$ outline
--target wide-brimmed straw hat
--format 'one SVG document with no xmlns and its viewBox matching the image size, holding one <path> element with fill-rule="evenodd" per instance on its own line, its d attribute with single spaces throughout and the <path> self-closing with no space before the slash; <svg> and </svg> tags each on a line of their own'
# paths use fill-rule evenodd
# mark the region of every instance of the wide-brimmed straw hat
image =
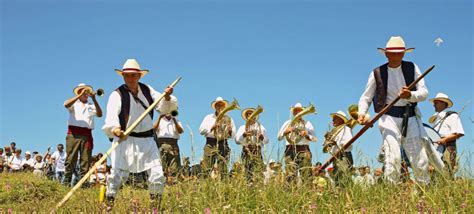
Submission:
<svg viewBox="0 0 474 214">
<path fill-rule="evenodd" d="M 142 77 L 148 73 L 150 71 L 141 69 L 139 64 L 138 63 L 135 59 L 127 59 L 123 66 L 124 67 L 120 70 L 121 69 L 115 69 L 116 73 L 122 76 L 123 76 L 123 73 L 140 73 Z"/>
<path fill-rule="evenodd" d="M 303 109 L 303 107 L 301 103 L 296 103 L 295 105 L 290 108 L 290 112 L 293 113 L 294 110 L 298 108 Z"/>
<path fill-rule="evenodd" d="M 256 110 L 254 108 L 247 108 L 243 110 L 242 111 L 241 115 L 244 120 L 247 121 L 247 120 L 248 119 L 246 115 L 250 110 L 252 113 Z M 258 115 L 257 118 L 258 120 Z"/>
<path fill-rule="evenodd" d="M 348 119 L 346 115 L 343 111 L 338 111 L 335 113 L 331 113 L 330 115 L 332 118 L 337 117 L 341 118 L 344 122 L 345 123 L 347 123 Z"/>
<path fill-rule="evenodd" d="M 403 52 L 408 53 L 413 51 L 415 49 L 413 48 L 407 48 L 405 47 L 405 43 L 402 37 L 398 36 L 392 36 L 387 43 L 385 48 L 377 48 L 380 52 L 385 53 L 385 52 L 398 53 Z"/>
<path fill-rule="evenodd" d="M 215 107 L 216 103 L 221 102 L 222 102 L 226 105 L 224 106 L 225 108 L 228 104 L 228 101 L 223 99 L 222 97 L 217 97 L 216 100 L 211 103 L 211 107 L 214 109 L 216 109 Z"/>
<path fill-rule="evenodd" d="M 89 85 L 84 84 L 86 83 L 81 83 L 73 89 L 74 94 L 78 95 L 80 90 L 82 89 L 86 89 L 92 92 L 93 90 L 93 88 Z"/>
<path fill-rule="evenodd" d="M 432 103 L 434 103 L 435 100 L 441 101 L 447 103 L 448 106 L 447 107 L 449 108 L 453 106 L 453 101 L 448 97 L 449 96 L 443 93 L 437 93 L 436 97 L 435 98 L 428 100 Z"/>
</svg>

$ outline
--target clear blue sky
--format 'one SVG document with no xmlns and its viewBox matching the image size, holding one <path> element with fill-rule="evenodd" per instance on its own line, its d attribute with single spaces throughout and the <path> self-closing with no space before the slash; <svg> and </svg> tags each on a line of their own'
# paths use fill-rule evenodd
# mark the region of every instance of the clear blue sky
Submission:
<svg viewBox="0 0 474 214">
<path fill-rule="evenodd" d="M 5 145 L 14 140 L 21 149 L 43 151 L 49 146 L 65 142 L 68 113 L 61 104 L 73 95 L 72 90 L 77 84 L 83 82 L 105 89 L 107 96 L 98 99 L 104 110 L 110 92 L 124 82 L 112 69 L 121 67 L 127 58 L 136 58 L 142 67 L 151 71 L 142 81 L 160 90 L 180 75 L 184 78 L 175 90 L 180 106 L 179 119 L 194 132 L 195 163 L 201 157 L 205 139 L 198 134 L 198 127 L 205 115 L 211 113 L 210 103 L 219 95 L 227 99 L 237 98 L 243 108 L 261 105 L 266 109 L 260 120 L 268 130 L 271 140 L 266 152 L 273 158 L 282 157 L 284 143 L 276 140 L 278 128 L 289 116 L 289 107 L 296 102 L 314 103 L 318 110 L 318 115 L 305 117 L 314 124 L 319 142 L 311 145 L 314 162 L 327 160 L 327 155 L 321 153 L 322 138 L 330 122 L 329 113 L 346 109 L 351 103 L 357 103 L 372 69 L 387 60 L 375 49 L 384 46 L 390 35 L 403 35 L 408 46 L 417 48 L 414 52 L 406 55 L 406 60 L 413 61 L 423 70 L 434 64 L 437 68 L 425 79 L 432 98 L 439 91 L 447 93 L 455 102 L 453 109 L 458 110 L 472 97 L 473 67 L 473 6 L 470 0 L 420 1 L 175 1 L 84 1 L 1 1 L 1 85 L 0 144 Z M 377 126 L 371 129 L 355 144 L 354 150 L 356 162 L 379 165 L 374 161 L 382 140 Z M 459 141 L 459 152 L 473 156 L 472 124 L 473 109 L 472 103 L 462 114 L 466 136 Z M 101 129 L 105 118 L 98 118 L 94 132 L 95 146 L 94 153 L 104 152 L 111 146 Z M 187 128 L 179 143 L 183 156 L 191 156 L 191 131 Z M 419 103 L 425 120 L 434 112 L 430 102 Z M 234 159 L 240 157 L 240 147 L 230 141 Z M 231 114 L 238 126 L 244 124 L 239 112 Z M 444 41 L 438 48 L 433 41 L 440 36 Z"/>
</svg>

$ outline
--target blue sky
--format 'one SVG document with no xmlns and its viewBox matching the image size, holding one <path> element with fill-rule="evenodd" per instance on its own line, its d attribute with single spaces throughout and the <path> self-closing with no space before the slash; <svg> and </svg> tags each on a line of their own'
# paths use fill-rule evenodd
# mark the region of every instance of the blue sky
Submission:
<svg viewBox="0 0 474 214">
<path fill-rule="evenodd" d="M 322 138 L 330 122 L 329 113 L 346 109 L 351 103 L 357 103 L 372 69 L 387 60 L 375 49 L 384 46 L 390 35 L 402 35 L 408 46 L 417 48 L 414 52 L 406 55 L 406 60 L 413 61 L 423 70 L 434 64 L 437 68 L 425 79 L 432 98 L 439 91 L 447 93 L 455 101 L 454 110 L 460 110 L 468 100 L 472 100 L 473 19 L 472 2 L 467 0 L 449 1 L 373 1 L 238 1 L 1 1 L 1 37 L 0 144 L 5 145 L 14 139 L 21 149 L 45 151 L 47 146 L 65 142 L 68 113 L 61 104 L 72 95 L 72 89 L 79 83 L 83 82 L 106 89 L 106 96 L 98 99 L 104 110 L 110 92 L 124 82 L 112 69 L 121 67 L 127 58 L 136 58 L 142 67 L 151 71 L 141 80 L 160 90 L 179 76 L 184 77 L 175 90 L 180 106 L 179 118 L 187 127 L 179 143 L 183 156 L 191 156 L 190 127 L 194 136 L 195 163 L 200 158 L 205 139 L 198 134 L 198 127 L 205 115 L 211 113 L 210 103 L 219 95 L 227 99 L 237 98 L 243 108 L 261 105 L 266 109 L 259 119 L 268 130 L 271 139 L 266 154 L 274 159 L 281 158 L 285 143 L 276 140 L 279 127 L 289 116 L 289 107 L 297 102 L 315 104 L 319 114 L 306 117 L 315 127 L 319 142 L 311 145 L 314 162 L 327 160 L 327 155 L 321 153 Z M 374 160 L 382 140 L 376 125 L 355 143 L 354 152 L 357 163 L 378 165 Z M 462 114 L 466 136 L 459 141 L 459 152 L 472 155 L 473 148 L 472 131 L 473 107 L 471 103 Z M 94 153 L 104 152 L 111 146 L 100 128 L 105 118 L 98 118 L 94 132 L 95 146 Z M 434 112 L 430 102 L 419 103 L 426 120 Z M 243 124 L 240 112 L 229 113 L 239 126 Z M 240 157 L 240 148 L 232 140 L 231 147 L 235 158 Z M 444 41 L 438 48 L 433 41 L 440 36 Z M 361 128 L 356 126 L 354 133 Z"/>
</svg>

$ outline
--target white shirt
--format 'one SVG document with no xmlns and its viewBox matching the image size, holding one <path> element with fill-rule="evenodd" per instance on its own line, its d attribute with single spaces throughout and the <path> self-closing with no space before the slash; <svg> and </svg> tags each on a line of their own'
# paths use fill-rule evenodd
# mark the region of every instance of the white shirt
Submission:
<svg viewBox="0 0 474 214">
<path fill-rule="evenodd" d="M 396 68 L 392 68 L 388 66 L 387 89 L 387 95 L 386 104 L 390 103 L 397 98 L 400 91 L 402 87 L 406 85 L 402 70 L 401 65 Z M 375 94 L 376 88 L 376 84 L 374 76 L 374 72 L 371 72 L 365 90 L 360 98 L 358 106 L 359 108 L 359 114 L 366 114 Z M 404 106 L 410 102 L 420 102 L 425 100 L 428 95 L 428 91 L 425 85 L 424 79 L 421 79 L 416 86 L 417 90 L 411 92 L 412 96 L 408 99 L 400 99 L 394 106 Z M 421 73 L 417 65 L 415 64 L 415 80 L 421 75 Z M 416 108 L 417 115 L 421 115 L 419 112 L 418 108 Z"/>
<path fill-rule="evenodd" d="M 367 174 L 363 176 L 359 175 L 354 178 L 354 183 L 359 185 L 366 186 L 373 185 L 375 184 L 375 180 L 373 176 L 371 174 Z"/>
<path fill-rule="evenodd" d="M 348 126 L 344 125 L 344 128 L 338 133 L 334 139 L 335 143 L 336 141 L 337 146 L 333 146 L 331 149 L 331 153 L 334 154 L 340 149 L 338 148 L 343 148 L 344 145 L 353 137 L 352 135 L 352 131 Z M 344 151 L 347 152 L 351 152 L 352 148 L 352 145 L 351 145 Z"/>
<path fill-rule="evenodd" d="M 297 144 L 295 145 L 309 145 L 310 142 L 316 142 L 317 140 L 316 136 L 315 138 L 314 129 L 312 123 L 308 121 L 305 121 L 305 128 L 309 135 L 311 140 L 306 139 L 305 137 L 302 137 L 300 141 L 295 143 Z M 281 141 L 284 137 L 287 145 L 290 145 L 290 143 L 286 141 L 286 137 L 285 139 L 284 133 L 287 127 L 290 125 L 291 121 L 292 120 L 287 120 L 283 125 L 280 130 L 278 134 L 278 140 Z"/>
<path fill-rule="evenodd" d="M 51 157 L 53 158 L 54 156 L 55 160 L 55 166 L 56 166 L 55 170 L 60 172 L 64 172 L 65 170 L 65 164 L 67 155 L 65 151 L 64 150 L 61 154 L 59 151 L 55 151 L 52 155 Z"/>
<path fill-rule="evenodd" d="M 26 157 L 23 161 L 22 166 L 24 166 L 26 164 L 30 166 L 31 167 L 33 167 L 35 162 L 36 161 L 32 158 L 31 158 L 27 160 L 26 161 Z"/>
<path fill-rule="evenodd" d="M 140 138 L 129 136 L 121 142 L 111 154 L 111 168 L 129 171 L 134 173 L 141 172 L 160 165 L 160 156 L 158 148 L 152 137 L 146 138 Z M 104 125 L 102 129 L 109 138 L 113 138 L 113 143 L 121 140 L 113 135 L 113 130 L 116 128 L 120 128 L 119 114 L 121 110 L 121 96 L 116 90 L 110 94 L 107 106 L 107 111 Z M 130 109 L 127 127 L 131 126 L 146 109 L 138 102 L 137 103 L 129 91 L 130 99 Z M 175 110 L 178 102 L 176 97 L 172 96 L 168 102 L 164 97 L 158 104 L 155 109 L 159 112 L 170 112 L 173 108 Z M 150 116 L 147 115 L 136 127 L 133 132 L 144 132 L 153 129 L 153 122 Z M 149 104 L 139 86 L 137 96 L 147 107 Z M 148 85 L 153 100 L 157 100 L 161 95 L 161 94 Z"/>
<path fill-rule="evenodd" d="M 109 138 L 114 138 L 113 131 L 116 128 L 120 128 L 120 124 L 119 115 L 121 111 L 121 96 L 118 91 L 113 91 L 110 96 L 107 105 L 107 110 L 105 122 L 104 126 L 102 128 L 103 130 Z M 131 93 L 129 91 L 130 101 L 130 108 L 129 117 L 128 121 L 127 126 L 128 127 L 134 123 L 142 113 L 146 110 L 140 103 L 135 101 Z M 164 98 L 160 101 L 155 109 L 159 112 L 170 112 L 171 105 L 177 105 L 177 98 L 172 95 L 170 101 L 168 101 Z M 136 127 L 133 132 L 144 132 L 149 130 L 153 128 L 153 122 L 150 116 L 147 115 Z M 138 87 L 138 93 L 137 97 L 147 106 L 150 106 L 146 98 L 142 92 L 140 87 Z M 154 90 L 151 86 L 147 85 L 149 87 L 151 96 L 154 100 L 160 97 L 162 94 Z M 155 111 L 154 117 L 156 118 L 157 115 Z"/>
<path fill-rule="evenodd" d="M 22 166 L 23 161 L 24 162 L 22 157 L 12 156 L 8 161 L 8 163 L 12 165 L 11 169 L 16 170 L 20 170 Z"/>
<path fill-rule="evenodd" d="M 167 138 L 180 139 L 180 134 L 179 134 L 174 121 L 171 117 L 169 120 L 165 116 L 160 119 L 158 129 L 156 133 L 158 138 Z M 180 121 L 176 118 L 176 120 L 181 127 L 183 127 Z"/>
<path fill-rule="evenodd" d="M 236 143 L 241 145 L 245 145 L 246 143 L 245 139 L 243 135 L 245 132 L 245 125 L 241 125 L 243 126 L 240 126 L 237 132 L 236 137 Z M 260 142 L 263 144 L 267 144 L 269 141 L 269 139 L 267 135 L 266 129 L 261 124 L 257 122 L 251 125 L 257 126 L 257 124 L 260 128 L 261 134 L 263 134 L 264 139 Z"/>
<path fill-rule="evenodd" d="M 211 138 L 215 138 L 214 133 L 210 131 L 211 129 L 215 124 L 217 116 L 214 114 L 208 114 L 203 120 L 200 126 L 199 130 L 200 134 L 205 136 L 206 137 Z M 236 130 L 234 122 L 232 118 L 230 118 L 231 120 L 232 129 L 232 133 L 230 137 L 228 138 L 234 138 L 235 134 L 236 134 Z"/>
<path fill-rule="evenodd" d="M 36 162 L 33 166 L 35 170 L 43 170 L 45 166 L 45 162 Z"/>
<path fill-rule="evenodd" d="M 85 128 L 94 129 L 94 116 L 98 115 L 97 114 L 97 111 L 94 104 L 88 103 L 82 103 L 79 99 L 69 108 L 68 109 L 70 114 L 69 115 L 68 125 L 73 126 L 81 127 Z"/>
<path fill-rule="evenodd" d="M 434 124 L 435 124 L 434 129 L 440 133 L 441 137 L 444 137 L 453 134 L 463 134 L 464 136 L 464 131 L 459 115 L 456 113 L 451 114 L 447 117 L 445 118 L 447 111 L 443 111 L 438 114 Z"/>
</svg>

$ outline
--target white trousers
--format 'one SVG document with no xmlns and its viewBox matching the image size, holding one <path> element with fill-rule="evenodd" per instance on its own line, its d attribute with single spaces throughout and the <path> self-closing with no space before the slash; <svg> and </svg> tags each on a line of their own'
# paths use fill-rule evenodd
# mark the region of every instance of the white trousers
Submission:
<svg viewBox="0 0 474 214">
<path fill-rule="evenodd" d="M 164 190 L 165 183 L 165 179 L 161 165 L 157 165 L 147 170 L 148 176 L 148 186 L 150 194 L 162 194 Z M 121 169 L 115 169 L 113 167 L 107 181 L 107 188 L 106 195 L 111 197 L 115 197 L 117 191 L 123 183 L 127 181 L 128 177 L 129 177 L 130 171 Z"/>
<path fill-rule="evenodd" d="M 403 119 L 394 117 L 387 115 L 383 115 L 379 122 L 379 127 L 384 140 L 382 146 L 385 152 L 385 159 L 384 164 L 385 168 L 384 175 L 387 180 L 393 183 L 398 183 L 401 175 L 401 147 L 404 149 L 413 170 L 416 181 L 426 184 L 430 182 L 430 177 L 428 173 L 428 166 L 429 162 L 426 150 L 427 144 L 428 146 L 427 135 L 422 126 L 421 120 L 416 117 L 410 117 L 408 123 L 408 129 L 407 136 L 402 139 L 401 131 Z"/>
</svg>

